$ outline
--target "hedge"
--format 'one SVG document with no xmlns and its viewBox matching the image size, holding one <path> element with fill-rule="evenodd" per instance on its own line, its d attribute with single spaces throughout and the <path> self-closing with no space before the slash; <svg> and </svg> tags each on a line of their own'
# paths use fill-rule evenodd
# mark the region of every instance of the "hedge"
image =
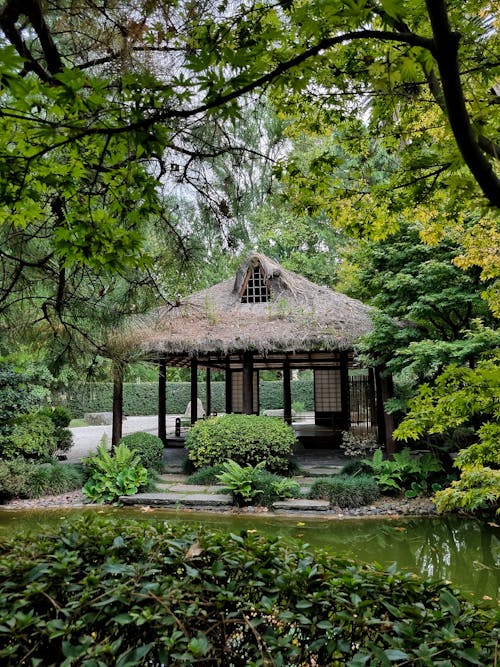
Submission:
<svg viewBox="0 0 500 667">
<path fill-rule="evenodd" d="M 395 571 L 396 567 L 366 566 L 319 551 L 313 554 L 305 545 L 278 538 L 260 536 L 253 530 L 237 534 L 172 525 L 162 521 L 155 524 L 86 516 L 41 536 L 17 537 L 0 544 L 0 661 L 3 667 L 38 664 L 46 667 L 86 665 L 144 666 L 233 665 L 237 667 L 264 665 L 318 665 L 334 667 L 416 665 L 421 667 L 495 665 L 497 633 L 493 615 L 464 598 L 445 583 Z"/>
<path fill-rule="evenodd" d="M 87 412 L 107 412 L 112 410 L 112 398 L 113 388 L 112 383 L 98 383 L 94 384 L 81 384 L 67 391 L 67 406 L 74 418 L 81 418 Z M 157 414 L 158 406 L 158 383 L 124 383 L 124 415 L 152 415 Z M 190 383 L 184 382 L 167 383 L 167 414 L 184 414 L 190 399 Z M 282 383 L 278 381 L 266 381 L 260 383 L 260 410 L 283 408 L 283 390 Z M 292 401 L 304 403 L 306 410 L 313 410 L 313 386 L 311 380 L 298 380 L 291 383 Z M 211 382 L 211 406 L 212 412 L 225 412 L 225 382 Z M 206 404 L 205 382 L 200 381 L 198 386 L 200 398 L 205 408 Z"/>
</svg>

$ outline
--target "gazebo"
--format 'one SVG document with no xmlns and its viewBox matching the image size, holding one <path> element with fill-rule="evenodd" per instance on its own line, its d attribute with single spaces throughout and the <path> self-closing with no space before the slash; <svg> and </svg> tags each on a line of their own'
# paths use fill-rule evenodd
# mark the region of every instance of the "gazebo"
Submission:
<svg viewBox="0 0 500 667">
<path fill-rule="evenodd" d="M 311 369 L 313 373 L 314 399 L 314 423 L 312 432 L 330 433 L 333 447 L 336 441 L 335 436 L 351 427 L 352 404 L 350 376 L 358 365 L 356 358 L 356 342 L 372 328 L 372 309 L 364 304 L 285 269 L 275 261 L 262 254 L 252 253 L 237 271 L 236 276 L 180 300 L 174 305 L 162 306 L 134 319 L 111 337 L 109 347 L 115 362 L 113 412 L 113 445 L 121 438 L 122 408 L 122 359 L 133 358 L 157 363 L 159 368 L 158 436 L 166 443 L 166 376 L 168 367 L 191 367 L 191 424 L 198 420 L 198 369 L 206 370 L 206 413 L 211 413 L 210 373 L 213 368 L 225 373 L 225 413 L 259 414 L 259 371 L 266 369 L 281 371 L 283 387 L 283 419 L 292 424 L 292 403 L 291 380 L 294 369 Z M 391 379 L 377 369 L 367 369 L 371 427 L 376 428 L 379 442 L 385 444 L 388 452 L 393 450 L 391 417 L 384 412 L 384 402 L 392 393 Z"/>
</svg>

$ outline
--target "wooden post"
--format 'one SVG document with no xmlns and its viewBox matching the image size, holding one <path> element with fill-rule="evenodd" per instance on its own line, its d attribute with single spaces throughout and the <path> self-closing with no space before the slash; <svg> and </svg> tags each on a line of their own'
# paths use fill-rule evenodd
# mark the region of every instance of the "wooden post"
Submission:
<svg viewBox="0 0 500 667">
<path fill-rule="evenodd" d="M 378 436 L 378 442 L 385 445 L 386 452 L 390 457 L 396 450 L 393 439 L 394 423 L 392 415 L 386 413 L 384 406 L 385 401 L 393 396 L 393 387 L 392 376 L 383 377 L 381 373 L 383 369 L 380 367 L 375 368 L 375 381 L 377 393 L 377 414 Z"/>
<path fill-rule="evenodd" d="M 232 379 L 230 363 L 230 355 L 226 356 L 225 373 L 225 410 L 226 414 L 232 413 Z"/>
<path fill-rule="evenodd" d="M 166 383 L 167 367 L 165 358 L 161 358 L 159 362 L 158 398 L 158 436 L 162 441 L 165 447 L 166 443 Z"/>
<path fill-rule="evenodd" d="M 247 351 L 243 353 L 243 393 L 242 410 L 243 414 L 253 414 L 253 353 Z"/>
<path fill-rule="evenodd" d="M 373 368 L 368 368 L 368 385 L 369 397 L 370 419 L 370 425 L 372 428 L 377 425 L 376 395 L 375 382 L 375 374 Z"/>
<path fill-rule="evenodd" d="M 209 417 L 212 411 L 211 408 L 211 370 L 208 366 L 206 369 L 206 379 L 205 377 L 206 383 L 206 415 Z"/>
<path fill-rule="evenodd" d="M 291 388 L 291 381 L 290 362 L 288 358 L 285 358 L 283 365 L 283 392 L 284 414 L 284 421 L 288 424 L 292 424 L 292 411 Z"/>
<path fill-rule="evenodd" d="M 198 407 L 197 403 L 198 399 L 198 392 L 197 375 L 198 367 L 197 358 L 193 357 L 191 361 L 191 410 L 190 423 L 193 424 L 197 421 L 198 417 Z"/>
<path fill-rule="evenodd" d="M 111 450 L 113 451 L 118 444 L 122 436 L 123 408 L 123 364 L 118 361 L 113 361 L 113 389 L 112 412 L 112 431 Z"/>
<path fill-rule="evenodd" d="M 350 428 L 351 421 L 350 414 L 350 392 L 349 373 L 348 354 L 345 350 L 340 353 L 340 387 L 341 393 L 342 429 L 347 430 Z"/>
</svg>

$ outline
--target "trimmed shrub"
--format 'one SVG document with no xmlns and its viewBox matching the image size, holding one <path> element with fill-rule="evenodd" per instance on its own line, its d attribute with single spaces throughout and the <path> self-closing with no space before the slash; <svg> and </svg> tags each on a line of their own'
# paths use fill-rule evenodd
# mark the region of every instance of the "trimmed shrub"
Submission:
<svg viewBox="0 0 500 667">
<path fill-rule="evenodd" d="M 285 539 L 264 537 L 246 530 L 238 534 L 160 523 L 154 524 L 86 516 L 39 536 L 17 537 L 0 543 L 0 629 L 0 661 L 3 667 L 17 667 L 25 663 L 55 667 L 59 665 L 168 665 L 174 667 L 193 665 L 327 665 L 331 667 L 398 665 L 494 665 L 498 638 L 494 615 L 454 591 L 448 584 L 383 567 L 360 565 Z"/>
<path fill-rule="evenodd" d="M 130 451 L 135 453 L 139 458 L 140 463 L 148 470 L 153 470 L 157 472 L 162 472 L 164 467 L 163 462 L 164 445 L 160 438 L 152 434 L 144 432 L 137 432 L 123 437 L 119 442 L 126 445 Z"/>
<path fill-rule="evenodd" d="M 68 492 L 81 488 L 84 481 L 84 474 L 81 466 L 55 463 L 38 464 L 29 462 L 23 459 L 15 459 L 0 462 L 0 499 L 5 500 L 17 498 L 36 498 L 47 495 L 54 495 Z"/>
<path fill-rule="evenodd" d="M 366 475 L 352 476 L 346 476 L 340 474 L 329 478 L 321 478 L 315 481 L 311 487 L 310 494 L 310 498 L 328 500 L 331 506 L 343 508 L 351 508 L 358 507 L 369 504 L 380 496 L 380 492 L 377 483 L 374 478 Z"/>
<path fill-rule="evenodd" d="M 198 468 L 224 462 L 230 459 L 243 465 L 255 465 L 264 461 L 268 470 L 279 472 L 288 467 L 288 458 L 292 453 L 296 441 L 294 429 L 279 419 L 264 416 L 231 414 L 199 421 L 187 432 L 185 444 L 190 461 Z"/>
<path fill-rule="evenodd" d="M 10 459 L 21 457 L 38 460 L 48 460 L 53 458 L 57 449 L 56 430 L 52 420 L 49 416 L 39 413 L 31 413 L 18 416 L 11 429 L 9 434 L 0 438 L 0 453 L 3 458 Z"/>
</svg>

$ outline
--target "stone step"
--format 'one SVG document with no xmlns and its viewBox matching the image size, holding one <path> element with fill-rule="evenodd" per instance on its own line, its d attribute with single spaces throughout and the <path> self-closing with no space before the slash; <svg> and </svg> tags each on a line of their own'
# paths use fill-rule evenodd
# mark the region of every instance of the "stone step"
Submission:
<svg viewBox="0 0 500 667">
<path fill-rule="evenodd" d="M 224 494 L 196 493 L 188 494 L 152 492 L 120 497 L 120 501 L 126 505 L 144 505 L 167 506 L 224 508 L 232 506 L 232 496 Z"/>
<path fill-rule="evenodd" d="M 277 501 L 273 504 L 273 510 L 290 511 L 299 511 L 303 512 L 314 511 L 327 511 L 331 508 L 329 502 L 324 500 L 300 499 L 287 499 L 289 500 Z"/>
</svg>

